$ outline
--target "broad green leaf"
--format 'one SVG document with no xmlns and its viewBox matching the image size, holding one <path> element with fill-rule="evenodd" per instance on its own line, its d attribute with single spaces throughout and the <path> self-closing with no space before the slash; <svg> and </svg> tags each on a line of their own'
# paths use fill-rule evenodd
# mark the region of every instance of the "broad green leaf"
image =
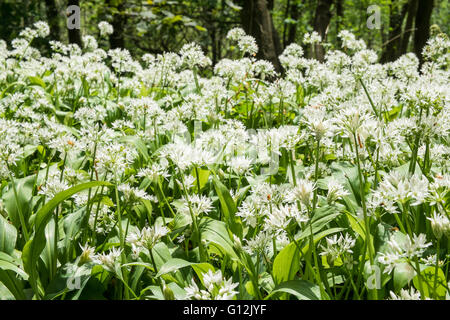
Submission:
<svg viewBox="0 0 450 320">
<path fill-rule="evenodd" d="M 25 271 L 30 275 L 30 281 L 36 294 L 37 293 L 42 294 L 42 290 L 38 290 L 37 283 L 37 265 L 39 257 L 46 244 L 45 235 L 45 228 L 51 217 L 55 208 L 64 201 L 75 194 L 83 190 L 99 186 L 111 186 L 111 183 L 100 181 L 91 181 L 93 182 L 84 183 L 63 191 L 59 193 L 42 207 L 36 214 L 33 237 L 26 243 L 23 249 L 22 256 Z"/>
<path fill-rule="evenodd" d="M 142 155 L 145 161 L 148 161 L 149 159 L 148 150 L 145 144 L 142 139 L 136 136 L 124 136 L 119 139 L 120 142 L 124 142 L 129 143 L 135 146 L 140 155 Z"/>
<path fill-rule="evenodd" d="M 273 270 L 272 272 L 274 279 L 275 284 L 279 284 L 286 281 L 290 280 L 294 280 L 296 274 L 300 268 L 300 254 L 298 249 L 294 242 L 292 242 L 280 251 L 276 257 L 273 264 Z"/>
<path fill-rule="evenodd" d="M 17 276 L 20 276 L 23 280 L 27 280 L 28 276 L 20 267 L 20 262 L 15 260 L 14 258 L 5 253 L 0 252 L 0 281 L 10 292 L 17 300 L 25 300 L 26 298 L 23 289 L 23 281 Z"/>
<path fill-rule="evenodd" d="M 211 218 L 206 217 L 201 220 L 199 227 L 201 235 L 201 238 L 206 240 L 217 247 L 224 254 L 228 254 L 232 257 L 238 259 L 233 247 L 233 242 L 231 241 L 228 233 L 226 224 L 224 222 L 211 219 Z"/>
<path fill-rule="evenodd" d="M 274 290 L 264 299 L 267 299 L 276 293 L 282 293 L 280 292 L 292 294 L 300 300 L 320 300 L 320 290 L 319 286 L 308 281 L 304 280 L 292 280 L 290 281 L 284 282 L 276 286 Z"/>
<path fill-rule="evenodd" d="M 162 276 L 161 275 L 175 271 L 185 267 L 190 266 L 196 264 L 196 263 L 177 258 L 172 258 L 163 264 L 158 273 L 156 277 Z"/>
<path fill-rule="evenodd" d="M 415 275 L 415 272 L 413 268 L 407 263 L 400 263 L 395 266 L 393 273 L 394 290 L 395 289 L 397 291 L 401 289 L 413 279 Z"/>
<path fill-rule="evenodd" d="M 203 279 L 203 274 L 207 273 L 210 269 L 213 272 L 215 272 L 215 269 L 211 264 L 207 263 L 200 263 L 192 265 L 192 267 L 195 272 L 200 280 L 202 284 L 204 284 Z"/>
<path fill-rule="evenodd" d="M 29 82 L 33 85 L 37 85 L 43 88 L 47 87 L 46 86 L 45 82 L 39 77 L 35 76 L 29 76 L 28 78 Z"/>
<path fill-rule="evenodd" d="M 447 290 L 447 283 L 445 275 L 442 269 L 440 268 L 437 269 L 437 277 L 436 275 L 434 266 L 432 266 L 420 271 L 422 272 L 420 273 L 421 277 L 423 290 L 425 297 L 436 299 L 445 299 L 446 294 Z M 420 290 L 420 286 L 418 277 L 420 275 L 416 275 L 413 280 L 414 287 L 418 290 Z M 436 279 L 436 288 L 434 285 Z"/>
<path fill-rule="evenodd" d="M 8 254 L 12 254 L 14 250 L 16 242 L 17 236 L 17 231 L 13 225 L 1 215 L 0 216 L 0 251 Z"/>
<path fill-rule="evenodd" d="M 221 209 L 224 215 L 225 219 L 229 226 L 230 230 L 240 238 L 242 238 L 243 233 L 242 226 L 239 222 L 235 215 L 237 211 L 236 205 L 233 199 L 230 194 L 229 190 L 214 176 L 213 181 L 217 195 L 218 195 L 221 206 Z"/>
<path fill-rule="evenodd" d="M 12 185 L 10 185 L 8 191 L 4 193 L 2 197 L 4 202 L 5 208 L 11 221 L 17 230 L 21 228 L 20 217 L 20 212 L 22 212 L 23 216 L 28 229 L 28 221 L 30 214 L 31 209 L 30 208 L 32 198 L 32 194 L 33 186 L 35 179 L 35 175 L 31 175 L 24 178 L 14 180 L 14 184 L 17 192 L 17 199 L 16 199 Z"/>
</svg>

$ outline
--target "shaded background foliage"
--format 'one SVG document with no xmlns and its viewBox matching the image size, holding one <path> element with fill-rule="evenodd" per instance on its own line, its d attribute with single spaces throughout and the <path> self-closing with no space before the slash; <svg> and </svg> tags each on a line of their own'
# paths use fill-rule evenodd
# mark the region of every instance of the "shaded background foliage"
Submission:
<svg viewBox="0 0 450 320">
<path fill-rule="evenodd" d="M 317 31 L 328 42 L 331 49 L 338 47 L 340 43 L 337 34 L 344 29 L 348 29 L 358 37 L 364 39 L 370 48 L 378 52 L 382 62 L 392 61 L 407 52 L 413 51 L 419 56 L 424 45 L 429 36 L 430 25 L 437 24 L 443 32 L 448 33 L 449 0 L 269 0 L 198 0 L 194 1 L 174 0 L 0 0 L 0 38 L 9 42 L 17 36 L 21 30 L 39 20 L 47 21 L 51 28 L 51 38 L 65 42 L 81 43 L 82 35 L 89 34 L 98 35 L 98 22 L 105 20 L 114 25 L 114 32 L 104 46 L 113 48 L 122 47 L 127 49 L 135 56 L 147 52 L 156 54 L 166 51 L 177 51 L 186 43 L 194 41 L 200 44 L 214 64 L 229 54 L 224 43 L 227 30 L 239 25 L 256 38 L 260 49 L 259 57 L 271 61 L 280 72 L 281 68 L 277 57 L 288 44 L 295 42 L 301 44 L 305 32 Z M 66 7 L 73 4 L 81 6 L 81 30 L 68 31 L 66 27 Z M 369 29 L 366 25 L 368 17 L 367 8 L 375 3 L 381 10 L 381 29 Z M 304 45 L 305 52 L 321 60 L 323 56 L 323 48 L 312 50 Z M 45 43 L 40 49 L 45 51 Z"/>
</svg>

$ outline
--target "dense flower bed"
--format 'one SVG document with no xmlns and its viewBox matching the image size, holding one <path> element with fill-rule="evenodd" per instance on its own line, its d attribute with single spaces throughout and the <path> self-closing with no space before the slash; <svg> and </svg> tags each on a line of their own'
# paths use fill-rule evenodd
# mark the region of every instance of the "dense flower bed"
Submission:
<svg viewBox="0 0 450 320">
<path fill-rule="evenodd" d="M 258 49 L 254 39 L 236 27 L 229 32 L 230 54 L 213 66 L 197 44 L 186 44 L 179 53 L 147 54 L 137 61 L 125 49 L 102 50 L 92 36 L 83 37 L 84 48 L 51 41 L 52 57 L 45 57 L 32 46 L 34 38 L 48 36 L 48 25 L 38 22 L 10 44 L 0 41 L 0 299 L 372 299 L 445 299 L 449 297 L 449 121 L 449 40 L 445 34 L 434 34 L 424 51 L 426 62 L 420 67 L 416 55 L 409 53 L 392 63 L 378 64 L 376 53 L 347 31 L 341 31 L 342 50 L 328 50 L 324 62 L 305 58 L 301 46 L 291 43 L 280 57 L 285 73 L 277 75 L 270 63 L 253 58 Z M 112 33 L 111 25 L 100 23 L 102 37 Z M 321 41 L 311 33 L 305 41 Z"/>
</svg>

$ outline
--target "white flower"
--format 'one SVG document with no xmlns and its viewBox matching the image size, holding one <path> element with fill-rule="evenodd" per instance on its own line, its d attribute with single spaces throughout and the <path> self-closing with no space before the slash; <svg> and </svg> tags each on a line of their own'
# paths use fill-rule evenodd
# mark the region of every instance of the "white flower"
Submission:
<svg viewBox="0 0 450 320">
<path fill-rule="evenodd" d="M 392 291 L 390 291 L 390 294 L 391 300 L 421 300 L 421 296 L 419 291 L 416 291 L 412 286 L 409 291 L 405 289 L 401 289 L 399 295 L 397 295 Z"/>
<path fill-rule="evenodd" d="M 93 259 L 94 262 L 101 265 L 107 270 L 111 272 L 115 272 L 115 267 L 118 260 L 121 255 L 122 249 L 118 249 L 114 247 L 115 248 L 112 248 L 108 254 L 104 253 L 95 255 Z"/>
<path fill-rule="evenodd" d="M 100 31 L 100 35 L 102 36 L 106 36 L 112 34 L 113 32 L 113 26 L 107 22 L 105 21 L 101 21 L 98 25 Z"/>
<path fill-rule="evenodd" d="M 135 246 L 135 250 L 138 252 L 136 247 L 140 247 L 144 248 L 149 249 L 153 248 L 158 241 L 170 232 L 170 231 L 167 227 L 156 224 L 150 227 L 144 227 L 142 230 L 138 230 L 129 234 L 125 240 L 133 246 Z"/>
<path fill-rule="evenodd" d="M 193 279 L 192 280 L 191 285 L 185 288 L 186 294 L 186 299 L 193 300 L 230 300 L 234 298 L 238 292 L 233 290 L 240 284 L 238 283 L 233 283 L 231 278 L 226 280 L 222 275 L 221 269 L 215 272 L 208 270 L 208 272 L 202 274 L 204 286 L 206 290 L 201 290 L 197 285 Z"/>
<path fill-rule="evenodd" d="M 304 43 L 309 44 L 313 44 L 322 42 L 322 38 L 321 37 L 318 33 L 319 32 L 314 31 L 310 33 L 306 33 L 304 36 Z"/>
<path fill-rule="evenodd" d="M 312 199 L 314 190 L 316 185 L 312 182 L 304 179 L 301 179 L 297 181 L 297 186 L 290 192 L 289 197 L 290 200 L 293 201 L 299 200 L 302 204 L 306 206 L 310 206 L 310 203 Z"/>
<path fill-rule="evenodd" d="M 327 195 L 327 199 L 328 203 L 334 202 L 338 199 L 350 194 L 347 190 L 345 190 L 342 184 L 333 177 L 331 177 L 327 184 L 328 191 Z"/>
<path fill-rule="evenodd" d="M 246 174 L 249 170 L 251 166 L 252 160 L 248 158 L 245 156 L 236 156 L 238 157 L 233 157 L 229 162 L 230 169 L 236 174 L 240 176 L 242 176 Z"/>
<path fill-rule="evenodd" d="M 436 238 L 439 240 L 444 234 L 449 235 L 450 233 L 450 220 L 445 216 L 440 214 L 434 213 L 434 214 L 431 218 L 427 218 L 431 223 L 432 230 Z"/>
</svg>

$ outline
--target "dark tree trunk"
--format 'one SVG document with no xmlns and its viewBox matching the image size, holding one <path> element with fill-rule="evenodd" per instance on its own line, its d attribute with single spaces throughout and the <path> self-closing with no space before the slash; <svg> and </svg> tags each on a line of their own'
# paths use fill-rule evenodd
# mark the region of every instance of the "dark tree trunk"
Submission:
<svg viewBox="0 0 450 320">
<path fill-rule="evenodd" d="M 291 24 L 289 28 L 289 30 L 286 45 L 288 45 L 294 42 L 295 42 L 296 35 L 297 29 L 297 24 Z M 294 4 L 291 5 L 291 17 L 293 20 L 297 20 L 299 17 L 298 5 L 294 3 Z"/>
<path fill-rule="evenodd" d="M 50 29 L 50 36 L 51 38 L 59 41 L 60 39 L 61 33 L 58 19 L 59 13 L 58 15 L 58 10 L 56 6 L 55 0 L 45 0 L 46 10 L 47 19 Z"/>
<path fill-rule="evenodd" d="M 287 20 L 289 16 L 289 12 L 291 8 L 290 0 L 287 0 L 286 8 L 284 17 L 283 32 L 283 48 L 285 48 L 287 44 L 287 35 L 288 25 L 285 21 Z"/>
<path fill-rule="evenodd" d="M 407 12 L 408 12 L 408 2 L 401 8 L 400 12 L 394 12 L 391 3 L 390 10 L 390 29 L 387 43 L 382 55 L 381 60 L 383 62 L 394 61 L 397 57 L 401 43 L 401 37 L 402 25 Z"/>
<path fill-rule="evenodd" d="M 252 35 L 256 40 L 259 49 L 256 57 L 270 61 L 278 72 L 282 71 L 282 69 L 278 57 L 281 52 L 281 46 L 277 31 L 275 30 L 271 14 L 269 10 L 273 5 L 273 1 L 261 0 L 245 0 L 243 6 L 241 18 L 243 27 L 247 34 Z"/>
<path fill-rule="evenodd" d="M 110 8 L 115 7 L 116 11 L 112 12 L 113 18 L 111 25 L 113 26 L 113 33 L 109 36 L 110 46 L 112 49 L 119 48 L 124 48 L 125 46 L 124 35 L 124 31 L 126 23 L 126 15 L 124 14 L 125 6 L 125 0 L 113 1 L 115 0 L 108 0 L 107 3 Z"/>
<path fill-rule="evenodd" d="M 336 30 L 336 37 L 340 30 L 341 26 L 343 17 L 343 5 L 342 0 L 336 0 L 336 13 L 337 17 Z"/>
<path fill-rule="evenodd" d="M 331 19 L 332 18 L 332 14 L 330 10 L 333 0 L 318 0 L 318 1 L 315 13 L 314 24 L 314 31 L 318 32 L 318 34 L 322 37 L 322 41 L 325 41 L 328 27 Z M 315 56 L 319 61 L 323 61 L 324 55 L 324 49 L 322 45 L 316 43 L 315 48 Z"/>
<path fill-rule="evenodd" d="M 412 31 L 413 24 L 417 9 L 417 0 L 410 0 L 408 6 L 408 14 L 406 24 L 403 32 L 400 49 L 398 56 L 400 56 L 406 53 L 408 48 L 409 41 L 413 32 Z"/>
<path fill-rule="evenodd" d="M 77 28 L 73 28 L 75 29 L 68 29 L 68 35 L 69 43 L 77 44 L 78 46 L 82 47 L 81 30 Z M 75 5 L 79 7 L 80 5 L 79 0 L 68 0 L 68 6 Z"/>
<path fill-rule="evenodd" d="M 416 26 L 415 34 L 414 39 L 414 50 L 419 59 L 421 65 L 423 62 L 422 51 L 429 37 L 430 33 L 430 22 L 431 16 L 433 9 L 434 4 L 434 0 L 418 0 L 418 7 L 415 20 Z"/>
</svg>

